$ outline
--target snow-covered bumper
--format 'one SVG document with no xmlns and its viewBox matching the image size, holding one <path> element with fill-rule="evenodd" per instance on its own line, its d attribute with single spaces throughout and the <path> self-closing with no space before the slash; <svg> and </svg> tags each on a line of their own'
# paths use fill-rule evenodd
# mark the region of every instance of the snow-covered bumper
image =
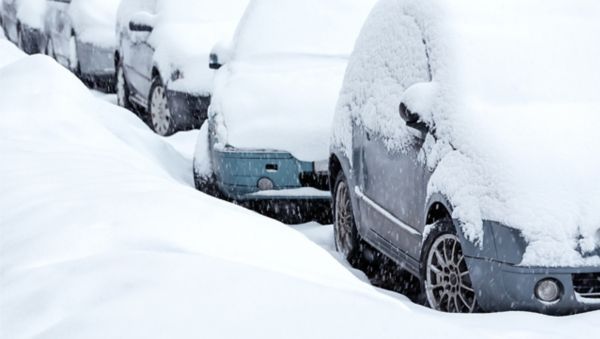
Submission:
<svg viewBox="0 0 600 339">
<path fill-rule="evenodd" d="M 231 148 L 213 151 L 213 167 L 219 187 L 228 198 L 241 201 L 278 200 L 300 200 L 329 201 L 331 196 L 328 190 L 328 174 L 325 164 L 301 161 L 286 152 L 270 151 L 242 151 Z"/>
<path fill-rule="evenodd" d="M 180 91 L 172 90 L 167 87 L 167 98 L 170 111 L 174 118 L 175 123 L 177 124 L 176 129 L 200 128 L 207 119 L 208 108 L 211 101 L 211 97 L 207 95 L 202 95 L 192 94 Z"/>
<path fill-rule="evenodd" d="M 555 315 L 571 314 L 600 309 L 600 267 L 580 267 L 574 268 L 564 267 L 560 268 L 519 266 L 527 247 L 527 243 L 518 231 L 494 222 L 484 222 L 484 233 L 483 246 L 477 246 L 467 241 L 463 241 L 463 248 L 473 285 L 478 296 L 479 306 L 486 311 L 508 311 L 512 310 L 529 311 Z"/>
</svg>

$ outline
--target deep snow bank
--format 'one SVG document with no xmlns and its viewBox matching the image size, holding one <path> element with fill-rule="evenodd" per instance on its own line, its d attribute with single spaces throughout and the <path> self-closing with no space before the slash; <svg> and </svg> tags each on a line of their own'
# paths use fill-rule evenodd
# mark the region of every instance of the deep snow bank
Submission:
<svg viewBox="0 0 600 339">
<path fill-rule="evenodd" d="M 0 69 L 0 338 L 29 338 L 371 338 L 422 337 L 468 338 L 497 337 L 557 338 L 595 333 L 599 314 L 595 313 L 560 320 L 518 313 L 482 316 L 449 316 L 422 309 L 401 298 L 382 294 L 354 277 L 322 249 L 281 224 L 211 198 L 189 188 L 188 162 L 129 112 L 95 98 L 74 76 L 45 56 L 31 56 Z"/>
</svg>

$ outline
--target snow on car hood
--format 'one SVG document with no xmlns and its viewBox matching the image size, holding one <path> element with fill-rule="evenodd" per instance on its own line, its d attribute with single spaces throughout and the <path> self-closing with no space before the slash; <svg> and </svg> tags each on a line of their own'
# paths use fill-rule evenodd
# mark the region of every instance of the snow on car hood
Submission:
<svg viewBox="0 0 600 339">
<path fill-rule="evenodd" d="M 44 17 L 46 12 L 47 0 L 16 0 L 16 14 L 19 21 L 27 25 L 32 28 L 41 29 L 44 27 Z"/>
<path fill-rule="evenodd" d="M 117 13 L 119 6 L 121 0 L 73 0 L 69 8 L 69 15 L 80 40 L 84 42 L 90 43 L 96 46 L 106 48 L 116 48 L 116 40 L 115 31 L 117 19 Z"/>
<path fill-rule="evenodd" d="M 600 45 L 594 43 L 600 28 L 600 3 L 592 0 L 560 1 L 514 0 L 383 0 L 374 10 L 369 21 L 387 20 L 390 29 L 403 29 L 399 15 L 412 16 L 421 30 L 426 44 L 432 77 L 439 90 L 428 112 L 421 112 L 424 120 L 435 128 L 436 139 L 429 136 L 423 152 L 433 173 L 428 190 L 430 196 L 439 193 L 446 196 L 453 206 L 453 217 L 461 221 L 463 230 L 468 239 L 477 243 L 484 237 L 482 220 L 496 221 L 520 231 L 529 244 L 521 264 L 535 266 L 577 266 L 600 265 L 600 188 L 597 177 L 600 172 L 600 158 L 596 155 L 600 144 L 600 94 L 597 89 L 600 78 Z M 401 150 L 414 136 L 398 116 L 398 102 L 409 85 L 390 77 L 398 91 L 388 104 L 385 98 L 368 109 L 364 105 L 363 93 L 390 93 L 388 83 L 379 84 L 380 88 L 370 88 L 374 85 L 365 81 L 346 82 L 337 110 L 344 114 L 344 107 L 353 107 L 367 127 L 377 130 L 389 141 L 387 146 Z M 388 70 L 371 70 L 368 65 L 374 57 L 365 46 L 386 44 L 385 32 L 370 31 L 367 25 L 359 39 L 359 47 L 350 62 L 348 79 L 364 79 L 364 71 L 388 74 Z M 350 119 L 337 117 L 340 126 L 335 128 L 333 142 L 347 151 L 351 150 Z M 399 52 L 397 60 L 411 60 Z M 377 120 L 371 117 L 375 112 L 381 116 Z"/>
<path fill-rule="evenodd" d="M 217 91 L 213 103 L 212 111 L 221 117 L 215 120 L 222 122 L 219 138 L 220 143 L 243 149 L 261 149 L 286 151 L 303 161 L 318 161 L 328 158 L 329 134 L 338 93 L 342 82 L 347 59 L 342 57 L 303 56 L 275 57 L 264 56 L 255 59 L 230 63 L 218 76 L 216 82 Z"/>
<path fill-rule="evenodd" d="M 466 221 L 479 214 L 481 218 L 501 222 L 506 225 L 520 230 L 529 244 L 522 265 L 567 266 L 600 265 L 600 182 L 596 179 L 600 171 L 600 159 L 596 154 L 600 146 L 600 95 L 596 87 L 600 80 L 600 46 L 590 43 L 600 30 L 597 16 L 600 12 L 600 5 L 594 1 L 500 1 L 475 5 L 473 1 L 451 2 L 446 10 L 450 17 L 459 19 L 448 23 L 449 31 L 455 38 L 454 52 L 457 67 L 453 91 L 458 99 L 454 111 L 442 112 L 434 118 L 441 136 L 446 137 L 469 161 L 463 166 L 471 170 L 463 189 L 470 190 L 477 201 L 462 201 L 460 190 L 456 192 L 457 214 L 464 214 Z M 440 174 L 446 171 L 446 162 L 453 163 L 452 156 L 441 162 Z"/>
</svg>

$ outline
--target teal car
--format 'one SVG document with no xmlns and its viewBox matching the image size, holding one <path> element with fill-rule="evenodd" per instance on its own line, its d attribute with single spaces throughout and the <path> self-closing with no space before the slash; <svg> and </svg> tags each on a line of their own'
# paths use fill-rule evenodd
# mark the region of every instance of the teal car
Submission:
<svg viewBox="0 0 600 339">
<path fill-rule="evenodd" d="M 325 209 L 330 210 L 328 159 L 329 140 L 337 99 L 342 83 L 348 59 L 361 26 L 374 2 L 361 0 L 338 0 L 334 1 L 254 0 L 249 5 L 238 27 L 232 44 L 218 43 L 210 57 L 210 67 L 218 70 L 215 76 L 212 102 L 209 109 L 207 133 L 201 135 L 207 142 L 198 142 L 206 156 L 197 156 L 195 170 L 197 188 L 238 202 L 303 201 L 312 204 L 325 203 Z"/>
</svg>

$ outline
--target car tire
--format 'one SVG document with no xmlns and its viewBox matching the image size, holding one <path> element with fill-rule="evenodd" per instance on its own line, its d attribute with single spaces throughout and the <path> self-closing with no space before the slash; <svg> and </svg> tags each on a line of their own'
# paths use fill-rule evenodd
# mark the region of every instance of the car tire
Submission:
<svg viewBox="0 0 600 339">
<path fill-rule="evenodd" d="M 80 77 L 82 76 L 81 71 L 80 63 L 77 50 L 77 39 L 76 35 L 73 31 L 69 40 L 69 61 L 68 59 L 69 68 L 76 76 Z"/>
<path fill-rule="evenodd" d="M 343 172 L 340 172 L 337 177 L 334 188 L 333 204 L 334 237 L 336 250 L 344 255 L 345 259 L 353 266 L 358 266 L 362 259 L 362 250 L 361 239 L 356 226 L 352 204 L 349 185 Z"/>
<path fill-rule="evenodd" d="M 423 298 L 427 306 L 435 310 L 450 313 L 471 313 L 478 312 L 477 295 L 473 286 L 465 256 L 462 252 L 462 245 L 452 221 L 444 218 L 436 223 L 424 244 L 421 262 L 421 278 Z"/>
<path fill-rule="evenodd" d="M 147 113 L 148 117 L 148 123 L 154 132 L 162 136 L 169 136 L 175 133 L 175 122 L 170 110 L 167 98 L 166 89 L 160 77 L 161 76 L 155 76 L 152 83 L 148 103 Z"/>
<path fill-rule="evenodd" d="M 118 105 L 124 108 L 130 110 L 134 110 L 130 100 L 130 92 L 125 75 L 123 63 L 121 59 L 119 59 L 116 64 L 116 87 L 117 101 Z"/>
<path fill-rule="evenodd" d="M 17 39 L 16 43 L 18 48 L 25 52 L 26 52 L 25 49 L 26 45 L 24 37 L 21 23 L 17 23 Z"/>
</svg>

